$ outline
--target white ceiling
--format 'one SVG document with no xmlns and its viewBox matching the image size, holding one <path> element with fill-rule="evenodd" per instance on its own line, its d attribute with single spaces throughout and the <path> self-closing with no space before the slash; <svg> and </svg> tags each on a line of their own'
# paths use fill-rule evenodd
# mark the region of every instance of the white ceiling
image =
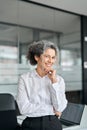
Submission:
<svg viewBox="0 0 87 130">
<path fill-rule="evenodd" d="M 32 6 L 34 5 L 22 1 L 14 0 L 0 0 L 0 22 L 4 22 L 8 23 L 19 24 L 27 27 L 31 27 L 41 29 L 52 31 L 52 30 L 57 32 L 67 34 L 71 33 L 75 33 L 80 32 L 80 17 L 77 15 L 73 15 L 58 11 L 59 10 L 53 10 L 49 8 L 45 8 L 45 10 L 43 6 L 36 6 Z M 39 2 L 43 4 L 47 4 L 47 5 L 55 7 L 61 9 L 66 10 L 80 14 L 87 11 L 86 7 L 87 3 L 86 4 L 87 0 L 52 0 L 33 0 L 31 1 Z M 17 36 L 17 28 L 13 28 L 12 26 L 4 26 L 0 25 L 0 38 L 1 40 L 5 39 L 10 41 L 15 41 L 15 39 Z M 83 7 L 84 9 L 84 11 L 82 10 L 83 9 L 79 10 L 82 5 L 83 5 L 82 2 L 83 2 L 85 6 Z M 79 12 L 75 12 L 76 10 Z M 10 31 L 10 35 L 9 37 L 9 33 Z M 74 1 L 74 3 L 72 2 Z M 77 8 L 76 6 L 77 4 Z M 74 8 L 74 11 L 73 10 Z M 22 30 L 21 31 L 22 33 Z M 24 40 L 24 37 L 23 38 Z M 10 37 L 10 40 L 9 39 Z"/>
<path fill-rule="evenodd" d="M 54 7 L 56 7 L 56 8 L 68 11 L 79 14 L 79 15 L 83 15 L 87 16 L 87 0 L 30 0 L 28 1 L 33 1 L 39 3 L 40 3 Z"/>
<path fill-rule="evenodd" d="M 64 33 L 70 33 L 79 31 L 80 25 L 80 17 L 76 15 L 73 15 L 58 11 L 59 10 L 53 10 L 49 8 L 45 8 L 40 6 L 35 6 L 26 2 L 24 2 L 16 0 L 1 0 L 0 3 L 0 22 L 5 22 L 9 23 L 18 24 L 25 26 L 36 28 L 47 30 L 51 30 Z M 49 4 L 54 6 L 54 3 L 56 6 L 59 0 L 32 0 L 37 2 L 39 1 L 45 4 L 49 2 Z"/>
</svg>

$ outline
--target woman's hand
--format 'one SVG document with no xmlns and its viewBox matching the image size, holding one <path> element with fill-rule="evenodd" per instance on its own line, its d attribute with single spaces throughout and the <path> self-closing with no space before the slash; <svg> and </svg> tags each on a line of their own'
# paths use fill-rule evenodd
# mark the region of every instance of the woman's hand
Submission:
<svg viewBox="0 0 87 130">
<path fill-rule="evenodd" d="M 53 108 L 54 112 L 57 117 L 60 118 L 62 114 L 61 112 L 55 110 L 54 106 Z"/>
<path fill-rule="evenodd" d="M 57 81 L 56 74 L 56 70 L 50 69 L 48 72 L 47 76 L 48 74 L 48 76 L 52 82 L 52 83 L 56 83 Z"/>
<path fill-rule="evenodd" d="M 62 114 L 61 112 L 57 111 L 54 112 L 57 117 L 60 118 Z"/>
</svg>

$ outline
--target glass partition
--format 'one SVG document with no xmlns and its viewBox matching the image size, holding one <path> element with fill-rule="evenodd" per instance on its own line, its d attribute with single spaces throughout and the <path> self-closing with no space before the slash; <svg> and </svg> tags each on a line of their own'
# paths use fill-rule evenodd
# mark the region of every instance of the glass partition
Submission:
<svg viewBox="0 0 87 130">
<path fill-rule="evenodd" d="M 45 39 L 53 42 L 58 45 L 59 49 L 60 56 L 59 57 L 59 64 L 60 65 L 56 66 L 57 72 L 60 75 L 65 79 L 66 87 L 66 92 L 77 92 L 77 94 L 81 92 L 82 90 L 82 76 L 81 71 L 82 73 L 81 58 L 81 37 L 80 20 L 80 16 L 60 11 L 56 9 L 49 8 L 31 3 L 22 1 L 18 1 L 12 2 L 11 0 L 7 0 L 10 4 L 5 4 L 4 0 L 2 1 L 4 2 L 0 2 L 0 8 L 3 12 L 3 16 L 1 13 L 0 20 L 0 73 L 0 92 L 9 92 L 16 96 L 18 79 L 19 75 L 25 72 L 29 71 L 34 68 L 27 62 L 26 57 L 27 52 L 28 48 L 28 45 L 34 41 Z M 8 8 L 8 11 L 5 9 Z M 10 7 L 12 6 L 13 8 Z"/>
<path fill-rule="evenodd" d="M 17 70 L 18 58 L 18 47 L 17 32 L 17 27 L 6 24 L 0 24 L 0 28 L 1 26 L 0 31 L 0 92 L 12 93 L 13 95 L 17 94 L 15 92 L 17 88 L 16 86 L 17 86 L 18 77 L 17 72 L 18 68 Z"/>
</svg>

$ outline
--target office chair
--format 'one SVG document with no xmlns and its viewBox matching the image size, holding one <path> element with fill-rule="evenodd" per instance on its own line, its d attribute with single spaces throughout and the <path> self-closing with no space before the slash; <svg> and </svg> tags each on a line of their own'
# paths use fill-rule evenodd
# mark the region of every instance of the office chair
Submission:
<svg viewBox="0 0 87 130">
<path fill-rule="evenodd" d="M 17 124 L 16 109 L 14 97 L 10 94 L 2 93 L 4 94 L 0 94 L 0 130 L 19 130 L 20 128 L 21 127 Z"/>
</svg>

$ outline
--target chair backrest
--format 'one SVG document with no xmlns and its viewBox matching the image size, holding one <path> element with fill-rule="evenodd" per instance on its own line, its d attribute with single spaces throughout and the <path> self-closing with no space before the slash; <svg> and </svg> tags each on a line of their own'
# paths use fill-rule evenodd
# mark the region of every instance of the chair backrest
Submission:
<svg viewBox="0 0 87 130">
<path fill-rule="evenodd" d="M 6 94 L 4 93 L 5 94 L 0 94 L 0 130 L 15 130 L 17 126 L 17 125 L 16 110 L 14 97 L 10 94 Z"/>
</svg>

